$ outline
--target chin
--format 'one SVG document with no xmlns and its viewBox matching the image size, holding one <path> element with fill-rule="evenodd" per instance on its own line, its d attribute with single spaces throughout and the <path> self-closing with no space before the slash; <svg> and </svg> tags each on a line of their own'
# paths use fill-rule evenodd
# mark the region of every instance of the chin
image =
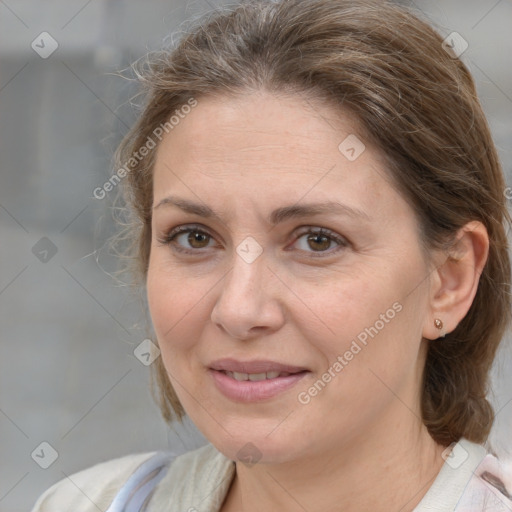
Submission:
<svg viewBox="0 0 512 512">
<path fill-rule="evenodd" d="M 284 432 L 279 435 L 274 431 L 270 436 L 269 434 L 275 426 L 275 422 L 273 427 L 261 432 L 261 430 L 255 431 L 251 435 L 251 430 L 247 428 L 238 430 L 236 435 L 231 436 L 223 430 L 215 433 L 209 432 L 203 432 L 203 434 L 216 449 L 228 458 L 237 462 L 244 463 L 249 466 L 256 463 L 277 464 L 286 462 L 294 458 L 299 455 L 300 447 L 293 441 L 292 436 L 287 436 Z"/>
</svg>

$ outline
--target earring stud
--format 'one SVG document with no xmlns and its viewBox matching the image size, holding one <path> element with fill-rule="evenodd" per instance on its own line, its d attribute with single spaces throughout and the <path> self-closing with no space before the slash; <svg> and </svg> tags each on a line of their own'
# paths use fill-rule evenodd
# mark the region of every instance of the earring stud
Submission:
<svg viewBox="0 0 512 512">
<path fill-rule="evenodd" d="M 434 320 L 434 324 L 437 329 L 441 331 L 439 338 L 445 338 L 446 334 L 443 328 L 443 322 L 439 318 L 435 318 Z"/>
</svg>

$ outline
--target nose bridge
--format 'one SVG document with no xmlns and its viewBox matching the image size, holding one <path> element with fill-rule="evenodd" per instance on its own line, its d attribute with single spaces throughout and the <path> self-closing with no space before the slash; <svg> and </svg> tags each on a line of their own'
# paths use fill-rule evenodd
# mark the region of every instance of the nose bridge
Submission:
<svg viewBox="0 0 512 512">
<path fill-rule="evenodd" d="M 211 314 L 212 321 L 234 337 L 240 339 L 250 336 L 252 329 L 259 331 L 263 328 L 276 329 L 282 320 L 282 315 L 272 297 L 272 286 L 267 281 L 271 274 L 266 267 L 267 263 L 262 246 L 256 246 L 255 241 L 246 239 L 236 247 L 236 252 L 233 256 L 233 262 L 231 270 L 227 273 L 222 281 L 221 290 Z"/>
<path fill-rule="evenodd" d="M 223 293 L 228 292 L 235 295 L 238 293 L 242 296 L 248 292 L 247 287 L 256 292 L 256 284 L 262 280 L 265 268 L 267 258 L 262 245 L 252 236 L 248 235 L 243 237 L 234 248 L 231 272 L 226 275 L 226 279 L 224 280 Z"/>
<path fill-rule="evenodd" d="M 226 276 L 222 290 L 222 296 L 229 300 L 239 300 L 245 303 L 249 302 L 256 302 L 259 294 L 262 290 L 260 288 L 264 281 L 265 267 L 266 261 L 262 255 L 263 251 L 260 254 L 256 255 L 253 249 L 246 242 L 242 242 L 236 249 L 233 259 L 232 269 Z M 240 307 L 245 304 L 239 303 Z"/>
</svg>

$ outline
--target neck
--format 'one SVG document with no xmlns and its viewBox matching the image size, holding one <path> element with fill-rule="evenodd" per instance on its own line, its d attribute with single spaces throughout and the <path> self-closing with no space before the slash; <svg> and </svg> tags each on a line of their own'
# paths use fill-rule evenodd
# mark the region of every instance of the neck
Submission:
<svg viewBox="0 0 512 512">
<path fill-rule="evenodd" d="M 397 420 L 396 409 L 390 417 L 391 421 L 382 421 L 378 427 L 356 435 L 335 450 L 317 454 L 316 458 L 306 457 L 302 460 L 296 459 L 283 464 L 257 464 L 249 468 L 237 462 L 236 474 L 221 512 L 258 512 L 262 510 L 286 510 L 292 512 L 299 512 L 319 510 L 326 512 L 373 510 L 399 510 L 403 512 L 411 512 L 423 497 L 439 472 L 444 462 L 441 454 L 445 447 L 434 442 L 423 425 L 418 421 L 410 424 L 412 413 L 401 405 L 403 418 Z M 409 424 L 404 430 L 396 426 L 408 424 L 400 420 L 409 417 Z"/>
</svg>

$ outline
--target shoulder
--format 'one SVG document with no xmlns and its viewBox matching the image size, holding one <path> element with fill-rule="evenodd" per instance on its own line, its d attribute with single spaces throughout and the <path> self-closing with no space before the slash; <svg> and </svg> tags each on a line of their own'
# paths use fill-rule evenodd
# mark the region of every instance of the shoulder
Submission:
<svg viewBox="0 0 512 512">
<path fill-rule="evenodd" d="M 61 510 L 72 510 L 76 512 L 84 512 L 104 510 L 108 507 L 116 494 L 133 472 L 142 464 L 154 456 L 156 452 L 149 452 L 141 454 L 134 454 L 114 459 L 97 464 L 89 468 L 65 477 L 47 490 L 39 497 L 31 512 L 55 512 Z"/>
<path fill-rule="evenodd" d="M 151 501 L 152 510 L 165 510 L 169 512 L 180 512 L 189 510 L 202 511 L 218 510 L 224 500 L 236 471 L 235 462 L 227 458 L 212 445 L 209 443 L 199 448 L 185 453 L 176 457 L 166 474 L 157 487 Z"/>
<path fill-rule="evenodd" d="M 464 492 L 460 505 L 461 510 L 465 510 L 465 508 L 478 503 L 482 510 L 503 511 L 508 511 L 512 510 L 512 462 L 498 459 L 496 456 L 488 453 L 483 459 L 476 470 Z"/>
<path fill-rule="evenodd" d="M 484 446 L 462 438 L 447 449 L 443 455 L 445 462 L 430 488 L 413 512 L 439 512 L 449 510 L 459 512 L 481 512 L 485 511 L 500 512 L 510 512 L 512 508 L 512 468 L 509 464 L 489 453 Z"/>
</svg>

